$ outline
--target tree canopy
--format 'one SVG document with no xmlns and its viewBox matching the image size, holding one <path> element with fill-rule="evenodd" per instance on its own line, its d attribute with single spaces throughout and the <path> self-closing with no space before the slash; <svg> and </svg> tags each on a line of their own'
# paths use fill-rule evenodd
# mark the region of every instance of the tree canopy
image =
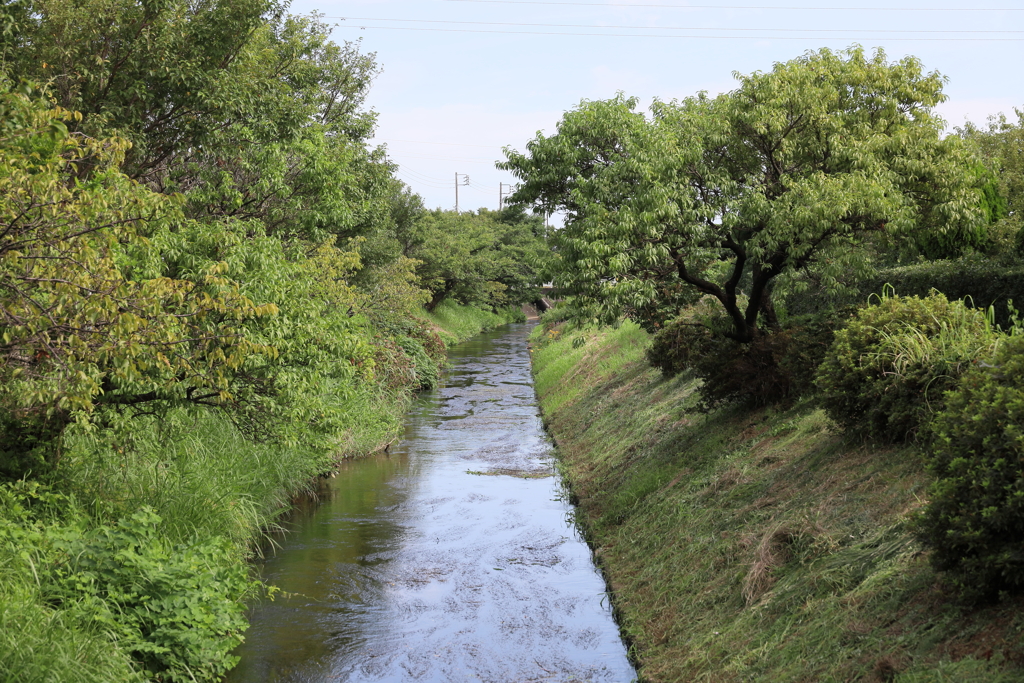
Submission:
<svg viewBox="0 0 1024 683">
<path fill-rule="evenodd" d="M 1021 216 L 1024 209 L 1024 109 L 1016 109 L 1016 124 L 1004 115 L 991 117 L 985 127 L 969 123 L 957 131 L 976 151 L 987 169 L 986 182 L 981 189 L 983 193 L 983 205 L 994 228 L 996 240 L 1000 237 L 1012 244 L 1019 255 L 1024 255 L 1024 221 Z"/>
<path fill-rule="evenodd" d="M 856 47 L 840 52 L 817 50 L 763 72 L 737 76 L 739 88 L 713 98 L 704 93 L 678 101 L 653 103 L 650 118 L 636 111 L 637 100 L 625 97 L 583 103 L 563 117 L 554 136 L 537 135 L 524 154 L 507 148 L 507 160 L 499 165 L 523 180 L 511 201 L 566 213 L 565 226 L 554 238 L 558 254 L 555 284 L 574 296 L 587 315 L 606 321 L 624 313 L 655 327 L 672 314 L 654 306 L 667 293 L 681 301 L 680 282 L 691 295 L 713 295 L 730 320 L 727 336 L 744 343 L 778 326 L 773 294 L 783 284 L 805 275 L 826 286 L 838 286 L 841 273 L 866 267 L 866 239 L 903 240 L 921 230 L 957 231 L 981 220 L 967 152 L 956 138 L 941 138 L 942 124 L 931 108 L 944 100 L 941 75 L 924 72 L 915 57 L 889 62 L 881 50 L 869 55 Z"/>
</svg>

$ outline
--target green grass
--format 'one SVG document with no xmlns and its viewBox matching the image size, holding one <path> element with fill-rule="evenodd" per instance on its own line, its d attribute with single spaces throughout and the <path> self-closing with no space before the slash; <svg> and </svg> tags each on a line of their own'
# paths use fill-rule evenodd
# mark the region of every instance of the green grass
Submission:
<svg viewBox="0 0 1024 683">
<path fill-rule="evenodd" d="M 923 503 L 929 481 L 913 448 L 875 449 L 837 437 L 821 412 L 808 402 L 785 410 L 730 407 L 706 415 L 695 410 L 697 382 L 684 375 L 667 380 L 644 362 L 647 334 L 627 323 L 619 328 L 562 334 L 540 326 L 534 331 L 532 352 L 538 391 L 547 425 L 559 444 L 561 468 L 579 505 L 576 514 L 610 583 L 621 625 L 647 681 L 1009 681 L 1024 678 L 1024 600 L 1012 599 L 980 609 L 957 604 L 907 527 Z"/>
<path fill-rule="evenodd" d="M 429 321 L 438 327 L 438 331 L 446 345 L 450 346 L 465 340 L 482 332 L 510 322 L 522 322 L 526 317 L 518 307 L 511 307 L 492 312 L 469 305 L 461 305 L 451 301 L 443 301 L 432 311 L 425 314 Z"/>
<path fill-rule="evenodd" d="M 327 467 L 318 454 L 278 444 L 259 444 L 244 438 L 226 418 L 214 413 L 192 413 L 181 409 L 160 420 L 137 417 L 130 435 L 80 435 L 70 439 L 62 464 L 62 488 L 84 501 L 103 501 L 96 513 L 97 522 L 109 523 L 143 506 L 152 507 L 163 520 L 161 535 L 172 542 L 219 536 L 229 538 L 245 553 L 257 548 L 263 531 L 273 526 L 276 519 L 289 504 L 291 498 Z"/>
<path fill-rule="evenodd" d="M 46 606 L 31 582 L 22 580 L 8 572 L 0 580 L 0 680 L 22 683 L 50 683 L 54 681 L 74 681 L 84 683 L 108 683 L 112 681 L 144 681 L 144 677 L 136 672 L 129 657 L 117 648 L 115 643 L 94 625 L 77 619 L 71 611 L 54 609 Z"/>
</svg>

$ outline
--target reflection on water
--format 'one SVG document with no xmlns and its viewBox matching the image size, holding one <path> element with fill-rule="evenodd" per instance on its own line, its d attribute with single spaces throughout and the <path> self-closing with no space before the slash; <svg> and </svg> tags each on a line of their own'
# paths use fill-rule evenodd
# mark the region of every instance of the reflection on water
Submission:
<svg viewBox="0 0 1024 683">
<path fill-rule="evenodd" d="M 532 388 L 526 344 L 527 325 L 514 325 L 454 348 L 444 387 L 423 395 L 407 414 L 404 440 L 392 447 L 391 455 L 347 463 L 323 491 L 321 504 L 298 519 L 279 551 L 262 566 L 263 577 L 286 593 L 254 608 L 246 642 L 236 651 L 243 659 L 227 680 L 235 682 L 417 681 L 430 682 L 486 681 L 496 683 L 555 681 L 629 682 L 634 676 L 603 596 L 604 587 L 591 562 L 589 552 L 568 521 L 570 511 L 552 471 L 551 448 L 543 432 Z"/>
</svg>

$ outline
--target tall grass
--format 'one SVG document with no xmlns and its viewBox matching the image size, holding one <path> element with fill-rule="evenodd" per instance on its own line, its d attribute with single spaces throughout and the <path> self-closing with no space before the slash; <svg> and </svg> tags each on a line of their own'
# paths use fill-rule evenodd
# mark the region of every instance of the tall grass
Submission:
<svg viewBox="0 0 1024 683">
<path fill-rule="evenodd" d="M 96 625 L 77 619 L 73 610 L 55 609 L 45 604 L 29 577 L 0 570 L 0 680 L 21 683 L 51 683 L 64 681 L 78 683 L 143 682 L 145 677 L 136 672 L 129 657 Z"/>
<path fill-rule="evenodd" d="M 1008 336 L 991 322 L 991 317 L 965 306 L 951 305 L 944 319 L 933 317 L 936 331 L 925 331 L 913 324 L 892 324 L 877 331 L 880 341 L 878 348 L 872 355 L 883 359 L 898 377 L 903 378 L 910 369 L 924 367 L 933 368 L 931 375 L 945 374 L 956 378 L 979 359 L 988 359 L 994 356 L 1000 342 Z"/>
<path fill-rule="evenodd" d="M 525 322 L 525 314 L 517 307 L 507 307 L 494 312 L 481 309 L 471 305 L 462 305 L 446 300 L 441 303 L 431 312 L 426 313 L 427 318 L 435 325 L 439 327 L 438 331 L 446 345 L 450 346 L 465 340 L 483 331 L 491 329 L 510 322 Z"/>
<path fill-rule="evenodd" d="M 104 501 L 97 511 L 100 523 L 108 523 L 143 506 L 152 507 L 163 520 L 162 533 L 172 542 L 220 536 L 230 539 L 241 548 L 248 548 L 264 529 L 272 525 L 293 494 L 317 474 L 321 461 L 317 454 L 277 444 L 257 444 L 243 437 L 225 417 L 215 413 L 178 410 L 160 420 L 153 418 L 136 418 L 130 436 L 79 434 L 70 438 L 63 464 L 64 486 L 81 500 Z"/>
<path fill-rule="evenodd" d="M 263 532 L 274 528 L 276 519 L 289 507 L 292 496 L 302 491 L 317 475 L 331 470 L 336 453 L 326 453 L 280 443 L 259 443 L 245 437 L 225 416 L 207 411 L 197 412 L 179 409 L 162 418 L 144 417 L 133 419 L 130 433 L 80 433 L 69 436 L 62 464 L 63 487 L 81 500 L 102 501 L 97 510 L 98 522 L 110 522 L 143 506 L 152 507 L 163 520 L 163 533 L 172 543 L 197 538 L 226 537 L 247 553 L 259 548 Z M 366 453 L 393 438 L 404 404 L 390 397 L 355 391 L 348 406 L 352 417 L 343 453 L 350 456 Z"/>
</svg>

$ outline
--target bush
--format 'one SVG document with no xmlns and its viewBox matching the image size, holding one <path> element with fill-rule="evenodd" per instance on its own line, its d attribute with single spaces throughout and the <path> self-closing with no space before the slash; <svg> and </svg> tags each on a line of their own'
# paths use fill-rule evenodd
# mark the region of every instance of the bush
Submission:
<svg viewBox="0 0 1024 683">
<path fill-rule="evenodd" d="M 233 546 L 224 538 L 210 538 L 200 543 L 172 545 L 161 540 L 156 532 L 161 520 L 152 510 L 144 509 L 110 527 L 97 527 L 84 534 L 76 531 L 53 535 L 53 545 L 66 563 L 58 569 L 50 600 L 72 612 L 84 610 L 99 622 L 112 626 L 120 646 L 129 651 L 145 668 L 163 680 L 184 683 L 194 681 L 217 681 L 238 662 L 231 652 L 242 640 L 242 634 L 247 627 L 243 600 L 259 584 L 249 579 L 246 565 L 238 559 Z"/>
<path fill-rule="evenodd" d="M 860 310 L 846 328 L 836 333 L 835 340 L 818 370 L 815 381 L 822 405 L 830 418 L 845 429 L 857 431 L 879 441 L 894 442 L 913 438 L 935 410 L 941 407 L 943 393 L 955 386 L 957 379 L 975 360 L 990 353 L 1000 336 L 989 324 L 982 310 L 968 308 L 962 301 L 951 302 L 938 292 L 925 298 L 884 296 L 875 304 Z"/>
<path fill-rule="evenodd" d="M 756 405 L 764 405 L 798 397 L 812 389 L 815 370 L 832 342 L 833 328 L 829 318 L 822 316 L 809 316 L 791 320 L 788 328 L 759 336 L 749 344 L 740 344 L 724 336 L 730 325 L 713 300 L 704 299 L 664 326 L 655 334 L 647 353 L 648 363 L 661 369 L 666 378 L 690 369 L 703 381 L 700 392 L 704 406 L 709 408 L 730 401 L 748 401 Z"/>
<path fill-rule="evenodd" d="M 879 270 L 875 276 L 853 283 L 846 296 L 830 297 L 814 288 L 790 295 L 785 301 L 786 310 L 794 314 L 825 313 L 829 308 L 862 302 L 870 295 L 879 294 L 888 286 L 901 296 L 927 297 L 934 288 L 951 300 L 968 299 L 967 305 L 982 309 L 995 308 L 995 323 L 1004 328 L 1010 324 L 1011 312 L 1007 304 L 1012 300 L 1019 309 L 1024 302 L 1024 265 L 1007 265 L 988 259 L 977 257 L 966 257 L 961 259 L 928 262 Z M 1024 241 L 1024 230 L 1020 235 Z"/>
<path fill-rule="evenodd" d="M 936 569 L 950 573 L 966 595 L 992 596 L 999 590 L 1021 591 L 1024 587 L 1024 401 L 1024 337 L 1008 337 L 1000 345 L 992 362 L 976 367 L 963 376 L 958 387 L 947 395 L 945 409 L 936 415 L 931 424 L 930 468 L 937 478 L 931 490 L 931 500 L 918 523 L 918 535 L 922 542 L 933 550 L 932 562 Z"/>
<path fill-rule="evenodd" d="M 721 333 L 724 321 L 713 300 L 709 298 L 704 298 L 692 306 L 688 307 L 678 317 L 665 323 L 652 337 L 651 345 L 647 351 L 647 360 L 652 366 L 660 369 L 665 377 L 671 377 L 679 373 L 693 368 L 699 358 L 713 354 L 713 338 Z"/>
<path fill-rule="evenodd" d="M 412 362 L 412 368 L 415 375 L 415 389 L 420 390 L 429 390 L 436 387 L 439 379 L 440 371 L 439 362 L 430 357 L 420 340 L 407 336 L 401 336 L 396 339 L 396 343 L 402 349 Z"/>
<path fill-rule="evenodd" d="M 161 518 L 146 507 L 112 526 L 89 526 L 88 519 L 74 509 L 74 502 L 29 483 L 0 488 L 0 557 L 13 573 L 30 574 L 45 607 L 59 612 L 59 618 L 106 636 L 152 676 L 168 682 L 218 681 L 238 660 L 229 653 L 240 643 L 248 624 L 244 616 L 244 599 L 254 594 L 260 583 L 249 578 L 247 567 L 228 540 L 216 537 L 193 543 L 169 543 L 160 536 Z M 71 512 L 55 513 L 55 505 L 64 505 Z"/>
</svg>

